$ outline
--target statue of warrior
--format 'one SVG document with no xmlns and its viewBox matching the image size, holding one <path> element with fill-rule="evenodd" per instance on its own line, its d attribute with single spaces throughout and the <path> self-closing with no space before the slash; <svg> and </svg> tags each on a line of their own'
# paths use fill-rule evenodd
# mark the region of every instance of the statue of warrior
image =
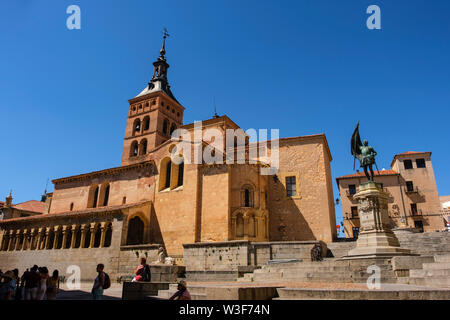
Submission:
<svg viewBox="0 0 450 320">
<path fill-rule="evenodd" d="M 351 152 L 354 157 L 354 161 L 357 157 L 360 162 L 360 167 L 362 167 L 368 180 L 373 182 L 374 173 L 372 168 L 372 164 L 376 166 L 375 157 L 377 153 L 374 148 L 369 145 L 366 139 L 362 144 L 360 139 L 359 130 L 359 120 L 351 138 Z M 371 171 L 369 176 L 368 168 Z"/>
</svg>

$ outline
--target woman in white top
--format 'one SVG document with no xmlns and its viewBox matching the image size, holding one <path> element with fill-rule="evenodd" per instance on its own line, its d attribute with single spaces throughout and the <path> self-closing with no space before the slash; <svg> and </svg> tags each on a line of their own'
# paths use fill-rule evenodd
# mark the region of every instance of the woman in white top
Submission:
<svg viewBox="0 0 450 320">
<path fill-rule="evenodd" d="M 45 267 L 41 267 L 39 271 L 40 275 L 39 288 L 37 300 L 44 300 L 45 295 L 47 288 L 47 281 L 49 277 L 48 273 L 48 269 Z"/>
</svg>

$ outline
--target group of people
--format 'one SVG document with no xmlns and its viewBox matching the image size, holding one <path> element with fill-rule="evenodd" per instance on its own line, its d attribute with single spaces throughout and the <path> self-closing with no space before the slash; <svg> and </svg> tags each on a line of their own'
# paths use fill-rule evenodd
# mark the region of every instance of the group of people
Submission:
<svg viewBox="0 0 450 320">
<path fill-rule="evenodd" d="M 59 291 L 59 274 L 58 270 L 54 270 L 52 276 L 50 276 L 47 267 L 39 267 L 35 265 L 30 269 L 26 270 L 20 278 L 18 269 L 10 270 L 4 273 L 0 272 L 0 300 L 56 300 L 56 297 Z"/>
</svg>

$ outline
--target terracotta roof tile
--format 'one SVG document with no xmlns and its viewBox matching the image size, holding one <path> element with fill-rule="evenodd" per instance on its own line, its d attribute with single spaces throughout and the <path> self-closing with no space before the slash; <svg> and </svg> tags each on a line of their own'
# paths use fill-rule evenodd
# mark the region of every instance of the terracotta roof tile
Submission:
<svg viewBox="0 0 450 320">
<path fill-rule="evenodd" d="M 396 154 L 396 156 L 403 155 L 417 154 L 430 153 L 428 152 L 412 151 L 407 151 L 409 152 L 399 153 L 401 154 Z"/>
<path fill-rule="evenodd" d="M 1 219 L 0 224 L 18 221 L 32 221 L 38 219 L 43 219 L 74 216 L 79 216 L 85 214 L 112 211 L 129 208 L 143 204 L 152 202 L 149 200 L 144 200 L 136 203 L 112 206 L 93 208 L 88 208 L 83 210 L 75 211 L 69 211 L 57 213 L 52 213 L 36 215 L 25 217 L 21 217 L 2 220 Z"/>
<path fill-rule="evenodd" d="M 13 208 L 21 210 L 35 212 L 42 213 L 44 212 L 45 204 L 45 203 L 40 201 L 34 200 L 30 200 L 25 202 L 24 202 L 14 205 L 13 204 Z"/>
<path fill-rule="evenodd" d="M 381 170 L 379 171 L 374 171 L 374 176 L 381 175 L 385 176 L 388 175 L 398 175 L 399 173 L 393 170 Z M 356 173 L 342 176 L 341 177 L 337 177 L 336 180 L 341 179 L 357 177 L 364 177 L 366 173 L 362 172 L 358 172 L 360 173 Z"/>
</svg>

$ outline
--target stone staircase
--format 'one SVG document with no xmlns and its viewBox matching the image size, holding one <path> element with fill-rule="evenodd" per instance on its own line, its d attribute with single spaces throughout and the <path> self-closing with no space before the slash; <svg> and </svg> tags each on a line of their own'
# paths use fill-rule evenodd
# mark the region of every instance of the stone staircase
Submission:
<svg viewBox="0 0 450 320">
<path fill-rule="evenodd" d="M 367 279 L 372 273 L 367 273 L 368 266 L 376 264 L 380 268 L 381 276 L 381 283 L 397 283 L 397 278 L 388 259 L 343 260 L 338 260 L 334 258 L 328 258 L 318 262 L 299 262 L 272 264 L 264 265 L 261 269 L 257 269 L 252 273 L 245 274 L 244 277 L 238 279 L 237 282 L 277 282 L 289 280 L 295 281 L 314 282 L 356 283 L 366 283 Z"/>
<path fill-rule="evenodd" d="M 409 270 L 409 277 L 405 278 L 399 278 L 399 282 L 414 285 L 430 286 L 431 287 L 450 288 L 450 254 L 445 254 L 443 255 L 434 255 L 434 262 L 424 263 L 423 262 L 422 269 L 413 269 Z"/>
<path fill-rule="evenodd" d="M 405 248 L 410 249 L 415 253 L 422 255 L 435 255 L 450 254 L 450 232 L 432 232 L 422 233 L 400 232 L 395 232 L 401 246 Z"/>
</svg>

